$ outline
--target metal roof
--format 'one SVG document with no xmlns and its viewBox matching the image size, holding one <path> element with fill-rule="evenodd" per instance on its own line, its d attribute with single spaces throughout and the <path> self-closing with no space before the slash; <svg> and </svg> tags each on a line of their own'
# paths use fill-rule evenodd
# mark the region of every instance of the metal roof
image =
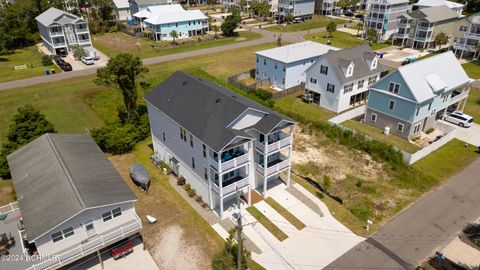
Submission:
<svg viewBox="0 0 480 270">
<path fill-rule="evenodd" d="M 310 41 L 304 41 L 306 42 L 301 42 L 270 49 L 265 50 L 256 52 L 256 54 L 262 56 L 284 63 L 291 63 L 307 59 L 314 57 L 318 57 L 326 53 L 331 50 L 339 50 L 338 48 Z"/>
<path fill-rule="evenodd" d="M 90 136 L 81 134 L 45 134 L 10 154 L 7 158 L 29 242 L 32 241 L 84 210 L 90 208 L 136 200 L 135 196 L 101 150 Z"/>
<path fill-rule="evenodd" d="M 47 10 L 39 15 L 35 18 L 38 22 L 42 24 L 42 25 L 49 26 L 55 23 L 60 25 L 76 23 L 78 21 L 84 21 L 83 19 L 74 15 L 58 9 L 52 7 Z"/>
<path fill-rule="evenodd" d="M 129 8 L 129 4 L 128 0 L 113 0 L 114 6 L 115 4 L 116 9 L 122 9 Z"/>
<path fill-rule="evenodd" d="M 421 0 L 414 4 L 413 3 L 414 6 L 425 7 L 429 7 L 440 6 L 444 5 L 450 8 L 460 8 L 464 7 L 464 4 L 458 3 L 453 2 L 445 0 Z"/>
<path fill-rule="evenodd" d="M 264 134 L 268 134 L 280 124 L 284 121 L 287 123 L 294 123 L 292 120 L 227 89 L 221 87 L 215 83 L 191 76 L 178 70 L 148 94 L 144 98 L 147 102 L 166 115 L 215 151 L 219 152 L 225 148 L 232 140 L 240 136 L 249 139 L 254 139 L 245 132 L 250 129 L 254 129 Z M 229 127 L 231 123 L 248 109 L 253 109 L 266 114 L 254 125 L 241 130 L 237 130 Z"/>
</svg>

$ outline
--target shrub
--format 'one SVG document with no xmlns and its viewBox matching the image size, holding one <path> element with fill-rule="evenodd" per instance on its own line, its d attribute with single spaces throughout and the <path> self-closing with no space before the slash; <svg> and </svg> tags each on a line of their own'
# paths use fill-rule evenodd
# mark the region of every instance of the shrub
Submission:
<svg viewBox="0 0 480 270">
<path fill-rule="evenodd" d="M 426 134 L 429 134 L 433 132 L 434 130 L 434 128 L 429 128 L 426 132 Z"/>
<path fill-rule="evenodd" d="M 43 67 L 44 66 L 48 66 L 53 65 L 53 64 L 52 60 L 50 56 L 45 55 L 41 57 L 43 58 L 41 59 Z"/>
<path fill-rule="evenodd" d="M 128 152 L 132 150 L 135 145 L 136 141 L 136 127 L 130 124 L 122 125 L 117 122 L 113 122 L 115 123 L 110 123 L 103 127 L 92 130 L 91 135 L 102 150 L 102 151 L 113 154 L 123 154 Z"/>
<path fill-rule="evenodd" d="M 186 179 L 182 176 L 181 176 L 177 178 L 177 185 L 181 186 L 185 185 L 186 181 Z"/>
<path fill-rule="evenodd" d="M 220 251 L 215 254 L 212 260 L 212 268 L 215 270 L 235 270 L 236 268 L 233 256 L 232 255 L 229 251 L 223 248 Z"/>
<path fill-rule="evenodd" d="M 332 181 L 330 176 L 326 175 L 323 178 L 323 187 L 326 191 L 327 190 L 329 189 L 331 185 L 331 181 Z"/>
<path fill-rule="evenodd" d="M 362 180 L 358 180 L 355 185 L 358 189 L 359 188 L 363 185 L 363 181 Z"/>
<path fill-rule="evenodd" d="M 192 189 L 191 185 L 187 183 L 184 187 L 184 189 L 188 192 Z"/>
<path fill-rule="evenodd" d="M 195 196 L 196 194 L 196 190 L 194 188 L 190 188 L 187 192 L 189 197 L 191 197 L 191 198 Z"/>
</svg>

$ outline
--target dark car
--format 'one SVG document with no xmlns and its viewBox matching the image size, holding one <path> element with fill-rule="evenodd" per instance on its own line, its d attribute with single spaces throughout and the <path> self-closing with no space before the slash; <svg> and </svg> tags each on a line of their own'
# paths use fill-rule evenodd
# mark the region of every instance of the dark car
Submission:
<svg viewBox="0 0 480 270">
<path fill-rule="evenodd" d="M 364 15 L 362 14 L 358 14 L 354 16 L 355 18 L 362 19 L 364 18 Z"/>
<path fill-rule="evenodd" d="M 60 55 L 52 55 L 52 58 L 57 65 L 59 65 L 63 63 L 64 61 L 61 57 Z"/>
<path fill-rule="evenodd" d="M 64 61 L 63 63 L 58 66 L 64 71 L 72 71 L 72 67 L 70 63 Z"/>
<path fill-rule="evenodd" d="M 350 11 L 345 11 L 344 10 L 343 15 L 350 17 L 353 17 L 354 15 L 354 13 Z"/>
</svg>

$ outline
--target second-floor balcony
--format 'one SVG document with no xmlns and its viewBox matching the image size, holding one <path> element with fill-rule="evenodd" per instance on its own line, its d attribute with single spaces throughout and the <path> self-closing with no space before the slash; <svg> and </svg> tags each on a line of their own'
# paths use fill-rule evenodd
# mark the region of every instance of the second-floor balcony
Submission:
<svg viewBox="0 0 480 270">
<path fill-rule="evenodd" d="M 249 181 L 248 176 L 237 176 L 235 177 L 222 182 L 222 195 L 224 196 L 236 191 L 236 188 L 241 189 L 249 184 Z M 214 191 L 218 194 L 220 194 L 220 190 L 219 186 L 218 181 L 213 181 L 212 183 L 212 187 Z"/>
<path fill-rule="evenodd" d="M 450 98 L 449 104 L 453 104 L 458 102 L 468 97 L 469 91 L 470 90 L 468 90 L 461 92 L 457 91 L 453 91 Z"/>
<path fill-rule="evenodd" d="M 219 171 L 220 168 L 221 168 L 222 172 L 232 169 L 245 164 L 249 162 L 248 152 L 245 148 L 241 147 L 236 147 L 222 153 L 220 156 L 220 161 L 217 160 L 219 157 L 215 155 L 211 159 L 211 164 L 215 170 Z M 221 167 L 219 168 L 219 162 Z"/>
<path fill-rule="evenodd" d="M 50 36 L 54 37 L 57 36 L 62 36 L 65 34 L 61 31 L 50 31 Z"/>
<path fill-rule="evenodd" d="M 291 136 L 283 132 L 276 132 L 278 133 L 269 134 L 268 137 L 266 148 L 266 153 L 271 153 L 282 149 L 287 146 L 289 146 L 292 144 L 292 140 Z M 257 141 L 256 145 L 257 149 L 262 150 L 260 151 L 265 152 L 265 142 L 266 141 L 262 142 Z"/>
<path fill-rule="evenodd" d="M 266 177 L 273 175 L 282 171 L 290 166 L 290 162 L 288 158 L 288 157 L 285 156 L 280 154 L 274 159 L 269 161 L 267 165 L 266 172 L 264 172 L 265 168 L 264 168 L 263 164 L 257 163 L 256 166 L 257 171 L 259 172 Z"/>
</svg>

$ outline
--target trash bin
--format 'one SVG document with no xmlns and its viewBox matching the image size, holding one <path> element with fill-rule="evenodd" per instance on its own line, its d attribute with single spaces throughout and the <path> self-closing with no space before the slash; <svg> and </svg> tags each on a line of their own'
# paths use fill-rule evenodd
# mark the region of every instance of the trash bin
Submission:
<svg viewBox="0 0 480 270">
<path fill-rule="evenodd" d="M 50 75 L 50 71 L 47 69 L 46 71 L 45 69 L 45 74 L 48 75 Z"/>
<path fill-rule="evenodd" d="M 384 54 L 382 53 L 380 53 L 380 58 L 383 58 L 384 56 Z"/>
<path fill-rule="evenodd" d="M 51 74 L 55 74 L 56 72 L 54 68 L 51 69 Z"/>
</svg>

